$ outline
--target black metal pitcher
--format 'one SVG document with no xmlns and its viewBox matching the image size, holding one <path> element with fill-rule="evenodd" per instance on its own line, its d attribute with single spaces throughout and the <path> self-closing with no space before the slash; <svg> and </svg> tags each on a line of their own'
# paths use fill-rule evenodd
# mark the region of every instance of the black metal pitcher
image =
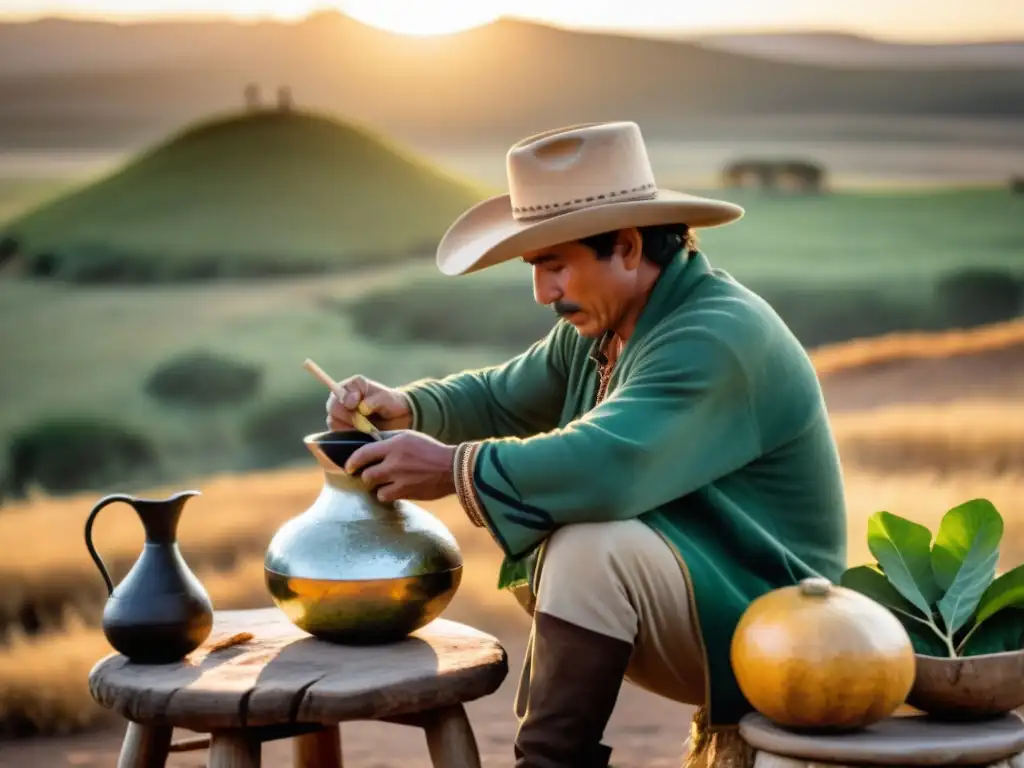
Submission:
<svg viewBox="0 0 1024 768">
<path fill-rule="evenodd" d="M 144 499 L 122 494 L 107 495 L 94 506 L 85 524 L 85 543 L 108 588 L 109 597 L 103 610 L 102 627 L 108 642 L 132 662 L 147 664 L 173 663 L 181 660 L 205 641 L 212 629 L 213 607 L 208 593 L 187 565 L 179 550 L 177 539 L 177 528 L 185 503 L 200 491 L 183 491 L 165 499 Z M 116 588 L 92 541 L 92 527 L 99 511 L 113 502 L 126 502 L 135 510 L 145 530 L 145 545 L 140 556 Z"/>
</svg>

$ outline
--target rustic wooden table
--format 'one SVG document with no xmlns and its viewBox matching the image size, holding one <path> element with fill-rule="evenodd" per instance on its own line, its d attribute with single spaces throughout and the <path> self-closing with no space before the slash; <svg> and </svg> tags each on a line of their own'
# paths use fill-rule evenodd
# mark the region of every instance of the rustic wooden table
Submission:
<svg viewBox="0 0 1024 768">
<path fill-rule="evenodd" d="M 798 734 L 774 725 L 759 714 L 749 715 L 740 722 L 740 735 L 756 752 L 754 768 L 818 768 L 824 764 L 831 766 L 998 766 L 1002 768 L 1024 768 L 1024 719 L 1013 712 L 1004 716 L 975 722 L 937 722 L 920 715 L 894 716 L 855 733 L 830 735 L 816 734 Z"/>
<path fill-rule="evenodd" d="M 462 704 L 495 692 L 508 673 L 507 654 L 495 638 L 461 624 L 439 618 L 401 642 L 384 646 L 350 647 L 321 642 L 293 626 L 278 609 L 217 612 L 211 635 L 205 644 L 179 664 L 145 666 L 131 663 L 116 653 L 96 663 L 88 678 L 93 699 L 129 720 L 117 768 L 155 768 L 164 766 L 169 751 L 208 747 L 209 768 L 259 768 L 262 742 L 292 737 L 295 768 L 340 768 L 342 764 L 340 722 L 372 719 L 423 728 L 430 756 L 436 768 L 479 768 L 479 750 Z M 172 746 L 172 729 L 176 727 L 210 735 L 206 738 Z M 249 641 L 218 649 L 217 644 L 239 633 L 252 633 Z"/>
</svg>

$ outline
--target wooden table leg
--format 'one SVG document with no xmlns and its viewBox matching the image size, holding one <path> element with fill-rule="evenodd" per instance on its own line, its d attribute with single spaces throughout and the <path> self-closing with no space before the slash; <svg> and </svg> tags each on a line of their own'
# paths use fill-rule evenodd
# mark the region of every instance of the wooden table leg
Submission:
<svg viewBox="0 0 1024 768">
<path fill-rule="evenodd" d="M 434 768 L 481 768 L 480 756 L 474 735 L 463 705 L 457 705 L 425 714 L 421 720 L 426 736 L 429 752 Z"/>
<path fill-rule="evenodd" d="M 328 727 L 313 733 L 298 736 L 293 738 L 293 768 L 343 768 L 340 727 Z"/>
<path fill-rule="evenodd" d="M 249 738 L 240 731 L 229 730 L 212 732 L 210 747 L 208 754 L 208 768 L 260 768 L 261 762 L 261 744 L 258 740 Z"/>
<path fill-rule="evenodd" d="M 146 725 L 129 721 L 117 764 L 117 768 L 164 768 L 169 751 L 173 729 L 169 726 Z"/>
</svg>

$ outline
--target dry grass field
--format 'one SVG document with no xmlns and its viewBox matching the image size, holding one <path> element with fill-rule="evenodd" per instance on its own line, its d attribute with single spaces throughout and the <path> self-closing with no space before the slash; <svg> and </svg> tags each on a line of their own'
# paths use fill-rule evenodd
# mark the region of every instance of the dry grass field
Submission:
<svg viewBox="0 0 1024 768">
<path fill-rule="evenodd" d="M 947 508 L 976 495 L 991 498 L 1008 523 L 1001 556 L 1004 569 L 1024 559 L 1024 323 L 968 332 L 859 341 L 815 352 L 844 460 L 850 516 L 851 563 L 866 560 L 866 519 L 873 512 L 883 508 L 934 527 Z M 0 740 L 0 766 L 31 765 L 42 759 L 53 765 L 112 765 L 121 730 L 90 701 L 85 680 L 91 665 L 110 650 L 96 626 L 106 592 L 82 541 L 82 524 L 97 496 L 85 494 L 62 498 L 33 498 L 7 508 L 0 517 L 0 541 L 4 542 L 0 578 Z M 252 607 L 270 604 L 262 581 L 262 551 L 277 525 L 305 508 L 320 489 L 320 472 L 311 467 L 250 475 L 223 475 L 195 480 L 202 495 L 190 501 L 181 520 L 180 543 L 188 561 L 209 590 L 218 608 Z M 468 525 L 451 499 L 426 505 L 452 528 L 466 555 L 466 578 L 447 615 L 496 633 L 509 646 L 511 671 L 500 695 L 470 711 L 486 756 L 493 753 L 496 766 L 509 759 L 508 740 L 515 727 L 509 703 L 517 678 L 526 622 L 511 598 L 494 590 L 499 557 L 488 535 Z M 621 701 L 608 738 L 622 750 L 618 765 L 676 765 L 687 723 L 676 708 L 660 709 L 645 733 L 635 708 L 662 705 L 629 692 Z M 116 505 L 101 513 L 94 532 L 98 549 L 117 576 L 122 575 L 140 553 L 142 530 L 129 507 Z M 417 742 L 403 748 L 398 741 L 371 750 L 377 766 L 420 764 L 397 760 L 404 754 L 427 754 Z M 866 403 L 856 397 L 872 380 L 889 376 L 901 383 Z M 194 755 L 173 765 L 202 765 L 201 756 Z M 370 749 L 371 730 L 352 750 Z M 960 385 L 980 370 L 975 389 Z M 181 487 L 151 489 L 155 497 Z M 68 746 L 87 742 L 85 753 Z"/>
</svg>

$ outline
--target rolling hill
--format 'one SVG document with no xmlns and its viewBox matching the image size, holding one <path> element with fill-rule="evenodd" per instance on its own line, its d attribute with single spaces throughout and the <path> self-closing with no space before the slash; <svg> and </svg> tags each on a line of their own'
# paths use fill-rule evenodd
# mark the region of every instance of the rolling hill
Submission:
<svg viewBox="0 0 1024 768">
<path fill-rule="evenodd" d="M 216 117 L 192 126 L 138 156 L 115 173 L 27 213 L 4 227 L 33 261 L 35 272 L 79 279 L 144 279 L 317 270 L 430 253 L 453 218 L 486 194 L 484 189 L 445 174 L 416 156 L 366 130 L 313 113 L 267 110 Z"/>
<path fill-rule="evenodd" d="M 881 40 L 856 34 L 833 32 L 738 32 L 705 35 L 690 39 L 707 47 L 756 57 L 829 66 L 858 67 L 873 69 L 894 67 L 926 69 L 936 67 L 988 68 L 995 67 L 1011 67 L 1024 68 L 1024 41 L 1006 40 L 935 43 L 906 43 Z"/>
<path fill-rule="evenodd" d="M 340 112 L 404 140 L 425 143 L 508 142 L 553 125 L 628 116 L 641 122 L 649 138 L 679 137 L 682 121 L 712 116 L 803 115 L 984 116 L 1020 119 L 1024 114 L 1024 77 L 1016 66 L 849 68 L 774 60 L 689 42 L 575 31 L 510 19 L 450 36 L 414 39 L 373 29 L 337 13 L 323 13 L 295 23 L 232 24 L 225 22 L 110 24 L 48 20 L 19 25 L 0 25 L 0 144 L 8 146 L 126 146 L 152 141 L 175 125 L 240 101 L 242 87 L 253 81 L 271 89 L 287 83 L 303 105 Z"/>
</svg>

